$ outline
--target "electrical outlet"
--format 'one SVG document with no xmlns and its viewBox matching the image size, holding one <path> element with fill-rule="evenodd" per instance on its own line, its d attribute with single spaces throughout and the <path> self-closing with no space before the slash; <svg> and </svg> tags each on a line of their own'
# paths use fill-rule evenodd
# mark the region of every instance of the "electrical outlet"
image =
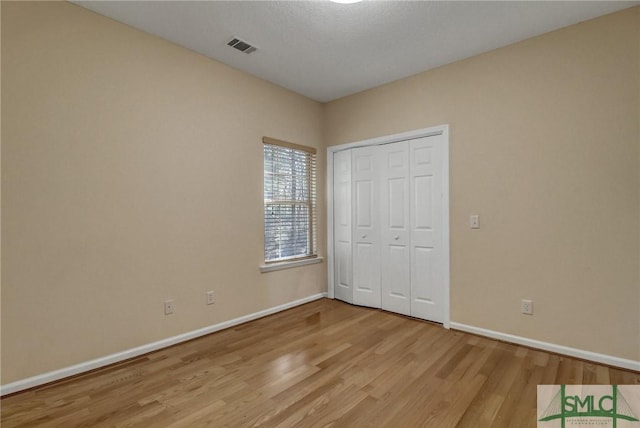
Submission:
<svg viewBox="0 0 640 428">
<path fill-rule="evenodd" d="M 533 315 L 533 300 L 523 299 L 521 301 L 521 312 L 522 314 Z"/>
<path fill-rule="evenodd" d="M 169 315 L 174 313 L 174 304 L 173 300 L 166 300 L 164 303 L 164 311 L 165 315 Z"/>
<path fill-rule="evenodd" d="M 207 301 L 207 305 L 210 305 L 215 303 L 215 292 L 213 291 L 209 291 L 206 293 Z"/>
</svg>

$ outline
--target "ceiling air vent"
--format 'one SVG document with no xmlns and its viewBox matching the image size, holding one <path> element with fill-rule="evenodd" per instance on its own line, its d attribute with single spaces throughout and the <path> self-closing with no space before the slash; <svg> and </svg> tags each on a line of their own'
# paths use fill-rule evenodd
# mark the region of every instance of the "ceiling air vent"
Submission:
<svg viewBox="0 0 640 428">
<path fill-rule="evenodd" d="M 248 43 L 241 40 L 237 38 L 233 38 L 230 42 L 227 43 L 227 45 L 247 54 L 249 54 L 257 50 L 257 48 L 253 46 Z"/>
</svg>

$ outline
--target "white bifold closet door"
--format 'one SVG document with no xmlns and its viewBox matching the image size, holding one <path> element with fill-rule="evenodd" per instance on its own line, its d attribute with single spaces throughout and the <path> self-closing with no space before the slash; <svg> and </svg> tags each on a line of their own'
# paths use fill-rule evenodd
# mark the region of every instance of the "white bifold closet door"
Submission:
<svg viewBox="0 0 640 428">
<path fill-rule="evenodd" d="M 380 160 L 379 166 L 380 186 L 380 202 L 381 246 L 380 270 L 381 288 L 381 308 L 387 310 L 407 315 L 411 314 L 410 228 L 409 161 L 409 142 L 400 142 L 399 143 L 387 144 L 376 147 Z"/>
<path fill-rule="evenodd" d="M 443 244 L 443 161 L 443 146 L 440 142 L 441 136 L 435 136 L 409 141 L 410 164 L 411 258 L 411 316 L 438 322 L 444 322 L 445 278 Z"/>
<path fill-rule="evenodd" d="M 351 192 L 352 187 L 351 174 L 351 150 L 335 152 L 333 166 L 334 172 L 333 191 L 334 207 L 333 212 L 334 216 L 334 292 L 335 298 L 351 303 L 353 302 L 352 247 L 352 227 Z"/>
<path fill-rule="evenodd" d="M 366 306 L 380 307 L 380 295 L 381 297 L 379 266 L 380 260 L 380 232 L 378 182 L 378 151 L 376 146 L 352 149 L 352 180 L 353 220 L 353 284 L 354 288 L 353 297 L 353 303 Z"/>
<path fill-rule="evenodd" d="M 334 153 L 333 192 L 334 240 L 334 293 L 336 298 L 355 304 L 379 308 L 407 315 L 439 322 L 444 321 L 445 273 L 443 266 L 443 239 L 442 198 L 443 192 L 442 165 L 443 149 L 438 135 L 399 142 L 355 148 Z"/>
</svg>

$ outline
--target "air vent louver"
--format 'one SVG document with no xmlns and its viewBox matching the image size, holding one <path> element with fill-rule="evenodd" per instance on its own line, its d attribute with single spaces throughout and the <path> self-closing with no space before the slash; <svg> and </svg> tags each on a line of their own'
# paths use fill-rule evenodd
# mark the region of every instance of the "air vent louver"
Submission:
<svg viewBox="0 0 640 428">
<path fill-rule="evenodd" d="M 227 45 L 247 54 L 249 54 L 257 50 L 257 48 L 248 43 L 241 40 L 237 38 L 233 38 L 230 42 L 227 43 Z"/>
</svg>

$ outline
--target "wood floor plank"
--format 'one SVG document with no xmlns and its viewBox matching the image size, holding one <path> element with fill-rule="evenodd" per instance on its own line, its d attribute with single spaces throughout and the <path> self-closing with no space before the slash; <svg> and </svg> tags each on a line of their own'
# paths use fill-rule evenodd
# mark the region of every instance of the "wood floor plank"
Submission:
<svg viewBox="0 0 640 428">
<path fill-rule="evenodd" d="M 83 375 L 2 398 L 0 411 L 2 427 L 62 426 L 67 427 L 315 427 L 413 427 L 454 428 L 513 427 L 532 428 L 536 426 L 536 391 L 539 384 L 640 384 L 640 374 L 442 328 L 434 324 L 378 310 L 349 305 L 335 300 L 323 299 Z"/>
</svg>

